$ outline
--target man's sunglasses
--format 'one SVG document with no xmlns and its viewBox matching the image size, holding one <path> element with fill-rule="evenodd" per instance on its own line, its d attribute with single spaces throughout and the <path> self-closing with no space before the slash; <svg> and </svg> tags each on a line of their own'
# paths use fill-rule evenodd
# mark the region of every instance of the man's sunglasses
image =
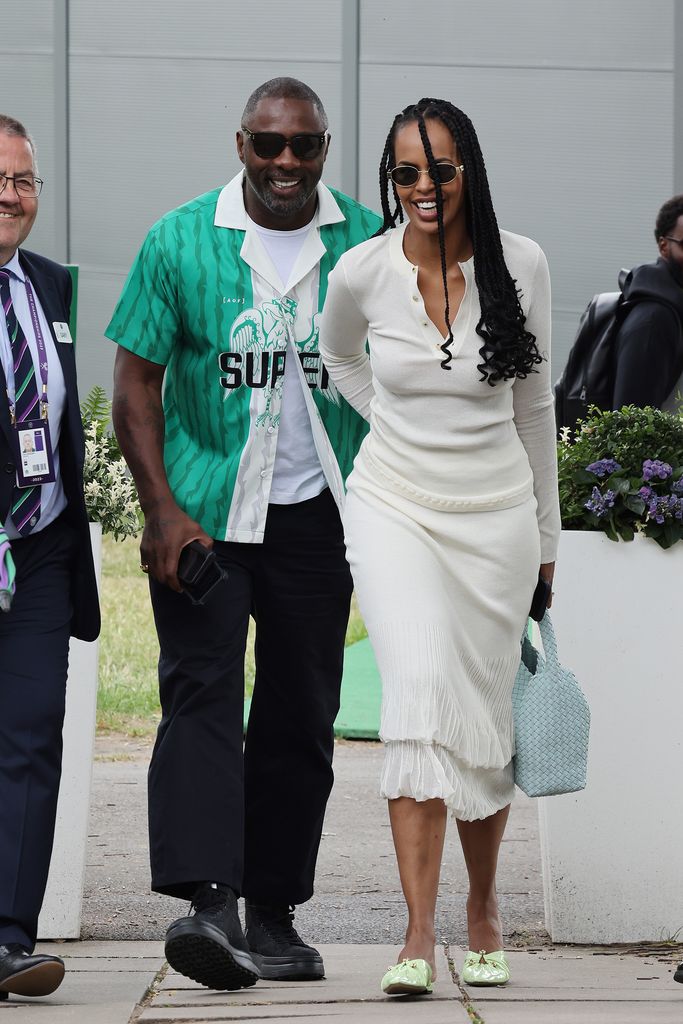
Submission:
<svg viewBox="0 0 683 1024">
<path fill-rule="evenodd" d="M 279 133 L 271 132 L 252 132 L 243 126 L 242 131 L 250 138 L 256 156 L 262 159 L 272 159 L 280 155 L 288 145 L 296 159 L 303 161 L 312 160 L 320 155 L 324 147 L 327 136 L 327 132 L 299 134 L 289 138 Z"/>
<path fill-rule="evenodd" d="M 422 174 L 429 174 L 434 179 L 431 169 L 421 169 L 411 164 L 401 164 L 390 170 L 389 174 L 394 184 L 400 187 L 410 187 L 415 185 Z M 464 165 L 455 165 L 449 162 L 438 162 L 436 166 L 436 174 L 440 184 L 446 184 L 454 180 L 458 174 L 464 172 Z"/>
</svg>

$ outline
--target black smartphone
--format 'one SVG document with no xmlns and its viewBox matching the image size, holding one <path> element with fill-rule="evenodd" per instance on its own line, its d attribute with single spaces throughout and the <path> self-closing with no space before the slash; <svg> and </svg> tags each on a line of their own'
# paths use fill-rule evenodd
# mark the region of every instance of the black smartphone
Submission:
<svg viewBox="0 0 683 1024">
<path fill-rule="evenodd" d="M 213 550 L 206 547 L 198 541 L 192 541 L 181 550 L 178 566 L 177 575 L 182 589 L 190 598 L 194 604 L 203 604 L 208 596 L 219 583 L 228 578 L 228 573 L 220 566 Z"/>
<path fill-rule="evenodd" d="M 547 609 L 547 604 L 551 591 L 551 584 L 539 575 L 538 581 L 532 599 L 529 617 L 537 621 L 541 621 Z"/>
</svg>

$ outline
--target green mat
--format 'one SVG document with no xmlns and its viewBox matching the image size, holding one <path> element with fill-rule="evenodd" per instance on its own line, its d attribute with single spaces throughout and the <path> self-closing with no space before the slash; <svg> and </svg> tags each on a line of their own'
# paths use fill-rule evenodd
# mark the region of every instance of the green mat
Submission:
<svg viewBox="0 0 683 1024">
<path fill-rule="evenodd" d="M 340 711 L 335 722 L 335 736 L 354 739 L 377 740 L 379 727 L 381 695 L 381 683 L 370 641 L 366 638 L 345 649 Z M 251 701 L 247 699 L 244 710 L 244 725 L 246 730 Z"/>
</svg>

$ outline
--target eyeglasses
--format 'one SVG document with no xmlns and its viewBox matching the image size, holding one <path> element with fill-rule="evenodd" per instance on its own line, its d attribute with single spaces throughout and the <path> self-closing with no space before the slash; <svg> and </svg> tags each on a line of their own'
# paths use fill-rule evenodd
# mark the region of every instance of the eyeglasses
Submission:
<svg viewBox="0 0 683 1024">
<path fill-rule="evenodd" d="M 669 236 L 665 236 L 665 239 L 675 243 L 683 248 L 683 239 L 677 239 L 673 237 Z"/>
<path fill-rule="evenodd" d="M 19 196 L 36 198 L 40 195 L 44 181 L 36 177 L 16 177 L 0 174 L 0 194 L 2 194 L 10 181 L 14 182 L 14 187 L 16 192 Z"/>
<path fill-rule="evenodd" d="M 327 136 L 327 132 L 317 133 L 304 133 L 288 138 L 279 133 L 271 132 L 252 132 L 243 126 L 241 130 L 250 138 L 255 154 L 261 159 L 272 159 L 280 155 L 288 145 L 296 159 L 303 161 L 312 160 L 319 156 L 323 149 Z"/>
<path fill-rule="evenodd" d="M 400 187 L 410 187 L 415 185 L 422 174 L 429 174 L 434 181 L 431 169 L 422 169 L 410 164 L 401 164 L 390 170 L 389 174 L 394 184 Z M 436 164 L 437 177 L 440 184 L 446 184 L 454 180 L 458 174 L 464 173 L 464 165 L 455 165 L 449 162 L 440 162 Z"/>
</svg>

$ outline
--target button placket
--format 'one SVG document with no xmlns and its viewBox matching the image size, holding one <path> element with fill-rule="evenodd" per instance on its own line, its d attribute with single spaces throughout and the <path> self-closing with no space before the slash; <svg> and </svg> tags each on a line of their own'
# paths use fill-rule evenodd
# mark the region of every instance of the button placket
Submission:
<svg viewBox="0 0 683 1024">
<path fill-rule="evenodd" d="M 418 268 L 413 265 L 411 269 L 411 273 L 414 280 L 410 282 L 411 288 L 411 298 L 413 303 L 417 304 L 422 303 L 421 308 L 416 309 L 419 325 L 422 329 L 425 338 L 436 352 L 438 357 L 441 358 L 439 351 L 444 340 L 441 336 L 439 331 L 426 314 L 426 309 L 423 298 L 417 286 L 417 280 Z M 433 330 L 439 335 L 439 340 L 433 341 Z"/>
<path fill-rule="evenodd" d="M 408 281 L 410 288 L 410 297 L 415 309 L 417 316 L 417 322 L 424 332 L 429 332 L 430 322 L 425 309 L 423 299 L 417 285 L 417 279 L 418 269 L 414 264 L 411 268 L 411 274 L 412 280 Z"/>
</svg>

